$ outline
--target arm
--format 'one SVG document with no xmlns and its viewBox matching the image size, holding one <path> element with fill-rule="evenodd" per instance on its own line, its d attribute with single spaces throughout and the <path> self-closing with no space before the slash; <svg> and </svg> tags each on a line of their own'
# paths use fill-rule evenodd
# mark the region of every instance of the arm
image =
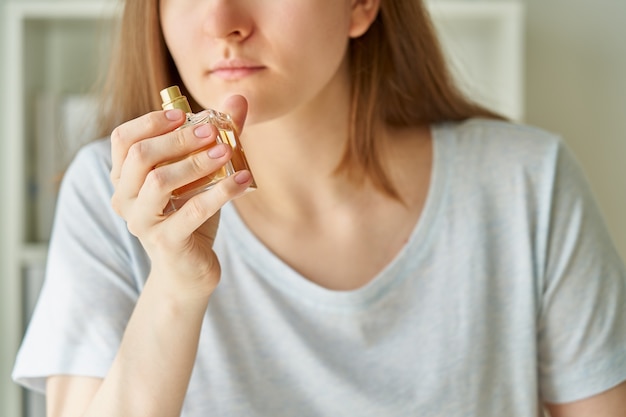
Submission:
<svg viewBox="0 0 626 417">
<path fill-rule="evenodd" d="M 111 201 L 114 210 L 125 220 L 128 230 L 137 237 L 150 259 L 151 271 L 144 287 L 133 309 L 114 360 L 103 380 L 73 376 L 53 376 L 47 382 L 49 402 L 48 417 L 135 417 L 174 417 L 180 415 L 196 356 L 202 323 L 210 297 L 220 279 L 220 266 L 212 247 L 217 228 L 220 208 L 227 202 L 244 192 L 251 180 L 250 173 L 223 179 L 210 190 L 192 197 L 174 213 L 163 216 L 163 209 L 168 201 L 172 190 L 218 170 L 230 157 L 232 150 L 225 145 L 220 145 L 222 153 L 195 152 L 216 140 L 216 128 L 202 132 L 189 128 L 172 131 L 184 121 L 182 111 L 171 121 L 172 113 L 154 112 L 119 126 L 111 137 L 112 170 L 111 180 L 115 189 Z M 246 109 L 245 101 L 235 99 L 236 120 L 243 121 Z M 162 164 L 175 158 L 174 163 Z"/>
<path fill-rule="evenodd" d="M 56 376 L 49 378 L 47 384 L 48 417 L 109 416 L 179 416 L 195 358 L 202 320 L 208 299 L 204 296 L 177 294 L 170 288 L 164 288 L 156 277 L 150 276 L 129 323 L 119 351 L 109 373 L 104 380 L 93 378 L 69 376 Z"/>
<path fill-rule="evenodd" d="M 561 404 L 545 404 L 551 417 L 626 417 L 626 381 L 616 387 L 589 398 L 569 403 Z"/>
<path fill-rule="evenodd" d="M 47 377 L 46 384 L 46 416 L 62 416 L 71 417 L 80 416 L 94 396 L 101 384 L 102 379 L 98 378 L 61 375 Z"/>
<path fill-rule="evenodd" d="M 560 143 L 555 166 L 548 220 L 545 229 L 547 233 L 545 258 L 538 332 L 540 393 L 553 416 L 626 416 L 624 380 L 626 376 L 626 368 L 624 344 L 626 340 L 626 268 L 616 250 L 601 213 L 582 170 L 569 149 Z"/>
</svg>

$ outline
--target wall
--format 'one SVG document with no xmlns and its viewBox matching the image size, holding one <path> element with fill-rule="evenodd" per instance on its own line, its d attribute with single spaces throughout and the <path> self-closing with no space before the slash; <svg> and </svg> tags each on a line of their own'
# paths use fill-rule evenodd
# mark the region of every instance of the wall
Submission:
<svg viewBox="0 0 626 417">
<path fill-rule="evenodd" d="M 8 351 L 9 347 L 5 344 L 3 335 L 6 334 L 8 320 L 15 319 L 8 316 L 2 303 L 0 303 L 0 415 L 4 416 L 7 412 L 4 405 L 10 402 L 8 396 L 13 395 L 15 391 L 10 386 L 9 374 L 11 370 L 12 364 L 7 362 L 10 356 Z M 6 84 L 6 76 L 4 60 L 6 48 L 6 39 L 5 30 L 6 26 L 5 18 L 6 14 L 4 10 L 6 2 L 5 0 L 0 0 L 0 91 L 3 91 Z M 4 291 L 4 278 L 1 273 L 3 269 L 2 267 L 5 263 L 6 249 L 4 245 L 6 244 L 5 239 L 0 238 L 0 291 Z M 0 141 L 9 140 L 3 136 L 5 122 L 5 111 L 6 107 L 5 100 L 0 100 Z M 5 156 L 0 153 L 0 191 L 4 191 L 4 179 L 8 174 L 6 170 Z M 4 231 L 5 220 L 4 207 L 0 203 L 0 237 L 5 236 L 5 229 Z"/>
<path fill-rule="evenodd" d="M 526 84 L 526 121 L 561 134 L 576 154 L 586 172 L 603 211 L 609 228 L 621 254 L 626 260 L 626 140 L 626 0 L 526 0 L 527 13 Z"/>
</svg>

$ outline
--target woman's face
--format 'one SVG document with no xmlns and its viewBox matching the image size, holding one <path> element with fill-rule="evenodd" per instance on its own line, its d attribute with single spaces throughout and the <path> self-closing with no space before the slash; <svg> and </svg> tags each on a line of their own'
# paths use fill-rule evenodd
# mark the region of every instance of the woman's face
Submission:
<svg viewBox="0 0 626 417">
<path fill-rule="evenodd" d="M 224 99 L 233 94 L 240 94 L 246 97 L 249 103 L 248 123 L 266 121 L 286 114 L 291 111 L 314 109 L 338 94 L 349 92 L 346 53 L 349 38 L 363 33 L 370 25 L 359 8 L 366 7 L 370 0 L 160 0 L 161 24 L 166 43 L 187 89 L 196 101 L 205 108 L 219 108 Z"/>
</svg>

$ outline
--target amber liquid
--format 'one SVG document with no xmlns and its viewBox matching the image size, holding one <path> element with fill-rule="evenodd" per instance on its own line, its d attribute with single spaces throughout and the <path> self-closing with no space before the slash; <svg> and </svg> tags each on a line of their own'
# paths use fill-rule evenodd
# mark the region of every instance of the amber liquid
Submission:
<svg viewBox="0 0 626 417">
<path fill-rule="evenodd" d="M 176 210 L 181 207 L 184 202 L 195 195 L 211 188 L 221 180 L 242 170 L 250 170 L 245 154 L 235 131 L 233 123 L 228 115 L 211 110 L 206 110 L 195 115 L 188 115 L 188 120 L 182 127 L 204 123 L 211 123 L 217 127 L 219 134 L 216 139 L 216 143 L 222 143 L 230 145 L 233 151 L 231 160 L 225 164 L 222 168 L 215 172 L 176 189 L 172 193 L 170 200 L 170 204 L 165 209 L 166 212 Z M 256 185 L 254 179 L 248 190 L 256 189 Z M 201 152 L 211 148 L 212 145 L 195 152 Z M 167 163 L 177 162 L 176 160 Z"/>
</svg>

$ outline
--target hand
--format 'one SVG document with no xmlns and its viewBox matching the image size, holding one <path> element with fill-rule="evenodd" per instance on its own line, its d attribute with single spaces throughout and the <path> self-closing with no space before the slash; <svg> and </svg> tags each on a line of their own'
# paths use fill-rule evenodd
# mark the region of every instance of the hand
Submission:
<svg viewBox="0 0 626 417">
<path fill-rule="evenodd" d="M 111 135 L 112 151 L 112 163 L 111 178 L 115 189 L 111 202 L 116 212 L 126 220 L 129 231 L 139 239 L 150 257 L 152 264 L 151 280 L 154 275 L 173 288 L 200 294 L 211 293 L 219 281 L 220 273 L 219 263 L 212 248 L 217 230 L 220 208 L 227 202 L 243 193 L 253 180 L 249 171 L 242 171 L 221 181 L 209 190 L 198 194 L 186 201 L 181 208 L 169 215 L 164 215 L 163 210 L 168 203 L 172 191 L 216 171 L 232 157 L 232 149 L 227 144 L 214 144 L 217 134 L 216 128 L 210 125 L 192 126 L 177 130 L 184 122 L 185 114 L 179 110 L 153 112 L 125 123 L 116 128 Z M 225 111 L 230 113 L 240 132 L 247 112 L 247 102 L 242 96 L 233 96 L 224 103 Z M 209 150 L 197 151 L 210 146 Z"/>
</svg>

